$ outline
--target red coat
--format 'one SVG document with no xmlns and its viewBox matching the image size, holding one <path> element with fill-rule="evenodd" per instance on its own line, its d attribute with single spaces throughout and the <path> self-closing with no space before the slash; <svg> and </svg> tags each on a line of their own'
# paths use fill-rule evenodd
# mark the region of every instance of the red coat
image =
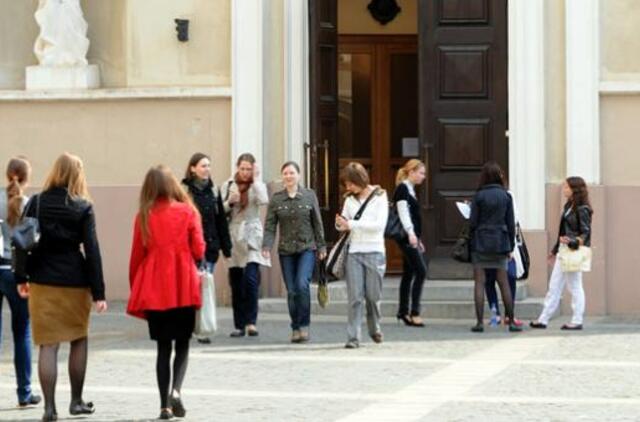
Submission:
<svg viewBox="0 0 640 422">
<path fill-rule="evenodd" d="M 144 319 L 146 310 L 167 310 L 173 308 L 193 306 L 200 309 L 201 303 L 200 281 L 195 261 L 203 258 L 205 249 L 200 216 L 191 206 L 183 203 L 164 201 L 158 201 L 151 210 L 148 221 L 149 233 L 147 244 L 143 244 L 139 216 L 136 218 L 130 262 L 130 269 L 129 273 L 131 292 L 126 313 Z"/>
</svg>

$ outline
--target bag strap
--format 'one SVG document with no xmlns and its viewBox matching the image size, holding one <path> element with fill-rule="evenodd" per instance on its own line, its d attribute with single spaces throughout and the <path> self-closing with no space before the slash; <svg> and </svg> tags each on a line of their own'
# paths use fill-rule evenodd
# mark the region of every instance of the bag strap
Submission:
<svg viewBox="0 0 640 422">
<path fill-rule="evenodd" d="M 365 208 L 377 193 L 378 192 L 378 188 L 374 188 L 373 192 L 369 195 L 365 201 L 360 207 L 353 219 L 355 220 L 359 220 L 364 212 Z"/>
<path fill-rule="evenodd" d="M 36 213 L 35 218 L 39 220 L 40 206 L 40 194 L 36 194 L 34 198 L 31 199 L 36 201 Z M 24 208 L 20 219 L 23 220 L 26 216 L 28 212 L 31 208 L 33 206 L 32 202 L 30 206 L 29 202 Z"/>
<path fill-rule="evenodd" d="M 230 195 L 230 188 L 234 181 L 233 179 L 232 179 L 227 182 L 227 189 L 225 195 L 224 201 L 226 202 L 228 199 Z"/>
</svg>

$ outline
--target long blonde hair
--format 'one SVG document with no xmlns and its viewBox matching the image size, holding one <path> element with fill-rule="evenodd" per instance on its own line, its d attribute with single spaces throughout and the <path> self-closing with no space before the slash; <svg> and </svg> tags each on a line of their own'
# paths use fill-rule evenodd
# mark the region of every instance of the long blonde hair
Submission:
<svg viewBox="0 0 640 422">
<path fill-rule="evenodd" d="M 6 171 L 6 175 L 8 182 L 6 190 L 7 198 L 7 222 L 11 228 L 16 226 L 20 220 L 22 209 L 22 205 L 24 193 L 23 188 L 27 184 L 31 167 L 28 161 L 23 157 L 17 157 L 11 159 L 8 163 Z"/>
<path fill-rule="evenodd" d="M 67 153 L 63 153 L 55 162 L 53 167 L 48 176 L 44 185 L 43 192 L 53 188 L 67 188 L 69 196 L 75 199 L 82 199 L 91 202 L 91 198 L 88 191 L 82 160 L 77 156 Z"/>
<path fill-rule="evenodd" d="M 410 172 L 418 170 L 421 167 L 425 167 L 425 164 L 421 160 L 417 159 L 411 159 L 405 163 L 403 167 L 398 170 L 396 178 L 396 185 L 399 185 L 409 177 Z"/>
<path fill-rule="evenodd" d="M 139 204 L 139 218 L 143 241 L 145 244 L 149 236 L 149 232 L 148 221 L 150 212 L 157 200 L 162 199 L 189 204 L 195 212 L 198 213 L 189 195 L 182 187 L 169 167 L 164 165 L 157 165 L 148 170 L 144 180 L 140 195 Z"/>
</svg>

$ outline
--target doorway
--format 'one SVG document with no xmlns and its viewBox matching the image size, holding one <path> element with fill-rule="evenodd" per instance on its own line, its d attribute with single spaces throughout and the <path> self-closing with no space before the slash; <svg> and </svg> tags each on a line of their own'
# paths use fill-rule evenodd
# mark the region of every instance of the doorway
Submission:
<svg viewBox="0 0 640 422">
<path fill-rule="evenodd" d="M 422 205 L 427 253 L 432 259 L 430 278 L 459 278 L 449 254 L 463 221 L 454 202 L 470 198 L 476 190 L 479 172 L 484 162 L 495 159 L 508 173 L 507 110 L 507 0 L 418 0 L 418 34 L 412 44 L 364 36 L 348 39 L 337 35 L 337 0 L 309 0 L 310 56 L 310 154 L 311 184 L 319 193 L 329 239 L 335 236 L 332 222 L 340 201 L 338 178 L 339 168 L 344 161 L 357 160 L 368 166 L 373 180 L 392 192 L 394 171 L 417 149 L 419 157 L 427 164 L 428 180 L 418 194 Z M 389 269 L 397 268 L 397 258 L 390 252 Z M 417 122 L 417 145 L 409 128 Z M 407 96 L 417 98 L 415 105 L 406 103 Z M 348 83 L 340 86 L 339 71 Z M 394 65 L 398 84 L 392 84 Z M 404 49 L 414 48 L 417 54 Z"/>
<path fill-rule="evenodd" d="M 417 37 L 398 35 L 387 36 L 373 35 L 340 35 L 338 41 L 338 167 L 342 168 L 351 161 L 358 161 L 368 169 L 373 184 L 377 184 L 386 190 L 391 200 L 395 187 L 395 174 L 407 159 L 420 157 L 418 130 L 418 68 Z M 387 272 L 399 272 L 402 268 L 401 256 L 397 247 L 393 242 L 387 242 Z"/>
</svg>

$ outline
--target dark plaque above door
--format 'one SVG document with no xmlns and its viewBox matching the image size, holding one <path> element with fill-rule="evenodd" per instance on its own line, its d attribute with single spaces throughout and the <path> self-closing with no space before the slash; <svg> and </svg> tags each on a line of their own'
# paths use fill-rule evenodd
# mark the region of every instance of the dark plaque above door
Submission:
<svg viewBox="0 0 640 422">
<path fill-rule="evenodd" d="M 401 10 L 396 1 L 397 0 L 371 0 L 368 6 L 368 8 L 373 18 L 382 24 L 385 25 L 395 19 L 397 15 Z"/>
</svg>

